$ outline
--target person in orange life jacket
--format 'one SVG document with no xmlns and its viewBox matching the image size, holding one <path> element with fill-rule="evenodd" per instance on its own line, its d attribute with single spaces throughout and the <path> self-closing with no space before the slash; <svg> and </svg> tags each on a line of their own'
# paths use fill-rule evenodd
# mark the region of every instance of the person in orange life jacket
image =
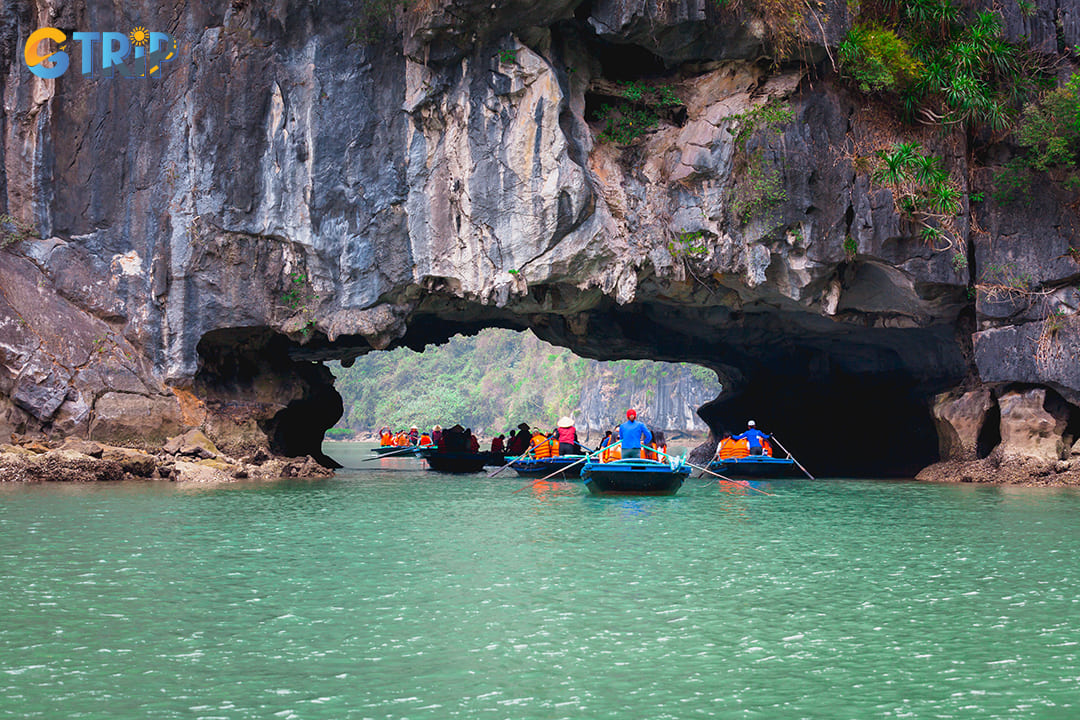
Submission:
<svg viewBox="0 0 1080 720">
<path fill-rule="evenodd" d="M 623 458 L 641 458 L 641 447 L 652 441 L 652 435 L 647 426 L 636 420 L 637 415 L 635 410 L 629 409 L 627 413 L 627 421 L 620 425 L 618 429 Z"/>
<path fill-rule="evenodd" d="M 501 434 L 492 439 L 490 447 L 490 450 L 492 453 L 503 454 L 504 448 L 504 436 Z"/>
<path fill-rule="evenodd" d="M 555 432 L 559 445 L 558 451 L 559 455 L 571 455 L 576 454 L 580 451 L 580 446 L 577 439 L 576 430 L 570 417 L 563 416 L 558 422 Z"/>
<path fill-rule="evenodd" d="M 732 440 L 737 441 L 745 439 L 749 442 L 750 455 L 764 455 L 762 444 L 762 440 L 768 440 L 772 436 L 764 433 L 757 430 L 755 421 L 751 420 L 747 424 L 747 430 L 739 435 L 733 437 Z"/>
<path fill-rule="evenodd" d="M 419 440 L 419 446 L 428 446 L 432 445 L 432 439 L 430 434 L 426 431 L 421 434 Z"/>
</svg>

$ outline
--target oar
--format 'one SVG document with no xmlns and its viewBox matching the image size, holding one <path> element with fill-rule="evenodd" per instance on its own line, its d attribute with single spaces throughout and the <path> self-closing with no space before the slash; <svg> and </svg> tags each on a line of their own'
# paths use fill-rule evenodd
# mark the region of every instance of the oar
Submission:
<svg viewBox="0 0 1080 720">
<path fill-rule="evenodd" d="M 756 488 L 745 482 L 736 481 L 700 466 L 691 463 L 683 458 L 674 458 L 656 448 L 654 451 L 670 459 L 681 460 L 691 467 L 714 476 L 720 479 L 739 486 L 747 488 L 768 496 L 774 496 L 773 494 Z"/>
<path fill-rule="evenodd" d="M 492 472 L 488 473 L 488 478 L 494 477 L 515 462 L 523 458 L 532 453 L 533 449 L 531 446 L 524 453 L 512 459 L 507 463 L 503 466 Z"/>
<path fill-rule="evenodd" d="M 771 439 L 776 442 L 777 446 L 789 456 L 803 473 L 804 472 L 810 480 L 816 480 L 803 466 L 782 444 L 775 436 L 770 436 Z"/>
<path fill-rule="evenodd" d="M 621 444 L 621 440 L 613 444 L 597 450 L 585 456 L 572 464 L 559 469 L 545 477 L 538 480 L 534 480 L 522 487 L 512 493 L 512 495 L 530 487 L 535 483 L 545 481 L 589 459 L 599 453 L 605 450 L 609 450 Z"/>
<path fill-rule="evenodd" d="M 385 458 L 411 451 L 415 451 L 418 446 L 409 446 L 396 451 L 381 454 L 373 457 L 361 459 L 362 462 Z"/>
</svg>

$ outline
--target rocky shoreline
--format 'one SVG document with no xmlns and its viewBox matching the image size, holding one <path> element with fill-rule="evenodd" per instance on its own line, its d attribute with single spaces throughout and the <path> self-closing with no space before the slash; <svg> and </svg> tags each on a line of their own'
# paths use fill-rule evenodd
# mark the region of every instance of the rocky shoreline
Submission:
<svg viewBox="0 0 1080 720">
<path fill-rule="evenodd" d="M 210 483 L 287 478 L 317 478 L 332 477 L 334 473 L 309 456 L 299 458 L 275 456 L 261 448 L 241 458 L 231 457 L 220 451 L 201 430 L 192 430 L 184 434 L 169 438 L 157 453 L 69 437 L 62 442 L 18 437 L 12 437 L 12 443 L 0 445 L 0 482 L 83 482 L 139 480 L 161 480 L 179 482 Z"/>
</svg>

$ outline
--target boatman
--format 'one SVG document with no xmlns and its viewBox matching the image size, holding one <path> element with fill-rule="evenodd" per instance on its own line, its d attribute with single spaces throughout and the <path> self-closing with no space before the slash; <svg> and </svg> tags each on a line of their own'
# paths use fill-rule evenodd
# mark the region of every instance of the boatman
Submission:
<svg viewBox="0 0 1080 720">
<path fill-rule="evenodd" d="M 747 424 L 747 430 L 741 434 L 733 437 L 732 440 L 737 441 L 744 439 L 748 441 L 750 455 L 761 455 L 765 454 L 763 450 L 763 441 L 767 441 L 771 436 L 757 430 L 755 421 L 751 420 Z"/>
<path fill-rule="evenodd" d="M 641 448 L 652 441 L 652 435 L 647 426 L 636 420 L 637 415 L 635 410 L 631 408 L 626 413 L 627 421 L 620 425 L 618 429 L 623 459 L 641 457 Z"/>
</svg>

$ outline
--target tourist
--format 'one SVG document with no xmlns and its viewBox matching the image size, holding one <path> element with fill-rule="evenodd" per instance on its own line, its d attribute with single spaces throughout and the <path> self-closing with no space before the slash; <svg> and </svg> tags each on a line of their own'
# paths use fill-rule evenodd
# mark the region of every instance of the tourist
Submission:
<svg viewBox="0 0 1080 720">
<path fill-rule="evenodd" d="M 442 436 L 443 432 L 441 425 L 436 424 L 433 428 L 431 436 L 433 444 L 437 446 L 441 445 Z"/>
<path fill-rule="evenodd" d="M 409 445 L 414 446 L 418 444 L 419 440 L 419 431 L 417 426 L 411 426 L 410 430 L 407 436 Z"/>
<path fill-rule="evenodd" d="M 641 458 L 641 447 L 652 441 L 652 435 L 645 424 L 637 421 L 637 412 L 631 408 L 626 413 L 627 421 L 620 425 L 618 429 L 622 452 L 622 458 Z"/>
<path fill-rule="evenodd" d="M 576 429 L 571 418 L 564 416 L 559 419 L 555 433 L 559 443 L 558 452 L 559 455 L 569 455 L 578 454 L 580 450 L 580 445 L 577 439 Z"/>
<path fill-rule="evenodd" d="M 509 454 L 516 457 L 524 454 L 529 449 L 530 443 L 530 426 L 526 423 L 520 423 L 518 427 L 519 431 L 514 438 L 515 443 L 510 446 Z"/>
<path fill-rule="evenodd" d="M 601 445 L 602 450 L 601 457 L 601 462 L 605 463 L 621 459 L 621 449 L 613 436 L 613 432 L 617 432 L 617 428 L 613 431 L 607 431 Z"/>
<path fill-rule="evenodd" d="M 761 455 L 765 454 L 763 448 L 763 441 L 767 441 L 771 436 L 762 432 L 757 430 L 755 421 L 751 420 L 747 422 L 747 430 L 739 435 L 733 437 L 732 441 L 747 440 L 749 444 L 749 451 L 750 455 Z"/>
</svg>

